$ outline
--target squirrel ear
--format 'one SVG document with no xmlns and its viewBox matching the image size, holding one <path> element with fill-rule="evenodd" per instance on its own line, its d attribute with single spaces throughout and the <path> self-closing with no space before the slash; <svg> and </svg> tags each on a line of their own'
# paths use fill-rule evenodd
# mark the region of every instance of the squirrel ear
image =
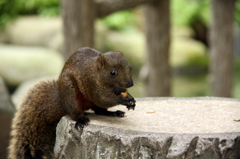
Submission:
<svg viewBox="0 0 240 159">
<path fill-rule="evenodd" d="M 124 56 L 122 52 L 118 51 L 116 53 L 122 56 Z"/>
<path fill-rule="evenodd" d="M 97 58 L 97 64 L 98 68 L 102 68 L 105 64 L 105 58 L 103 54 L 101 53 L 100 53 Z"/>
</svg>

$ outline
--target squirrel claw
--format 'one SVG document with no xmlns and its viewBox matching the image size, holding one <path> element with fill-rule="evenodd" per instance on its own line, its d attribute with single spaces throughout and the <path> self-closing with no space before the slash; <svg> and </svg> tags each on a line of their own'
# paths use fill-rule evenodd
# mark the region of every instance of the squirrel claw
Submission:
<svg viewBox="0 0 240 159">
<path fill-rule="evenodd" d="M 130 109 L 134 110 L 135 108 L 135 106 L 127 106 L 127 109 L 130 110 Z"/>
<path fill-rule="evenodd" d="M 77 119 L 75 126 L 76 129 L 81 129 L 81 130 L 85 127 L 83 126 L 87 126 L 90 121 L 89 118 L 88 118 L 84 116 L 82 117 Z"/>
<path fill-rule="evenodd" d="M 119 117 L 124 117 L 125 112 L 117 110 L 115 113 L 116 116 Z"/>
<path fill-rule="evenodd" d="M 133 111 L 135 108 L 135 102 L 137 102 L 133 99 L 134 100 L 131 100 L 127 106 L 128 110 L 132 109 Z"/>
</svg>

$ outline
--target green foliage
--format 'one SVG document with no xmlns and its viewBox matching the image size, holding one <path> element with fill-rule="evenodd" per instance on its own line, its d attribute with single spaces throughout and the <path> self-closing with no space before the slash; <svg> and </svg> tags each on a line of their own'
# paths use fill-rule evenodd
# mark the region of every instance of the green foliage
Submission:
<svg viewBox="0 0 240 159">
<path fill-rule="evenodd" d="M 181 76 L 176 76 L 178 75 L 173 76 L 172 83 L 173 84 L 172 91 L 172 95 L 176 97 L 191 97 L 202 96 L 206 96 L 210 95 L 208 83 L 206 74 L 200 74 L 202 75 L 186 76 L 187 75 Z"/>
<path fill-rule="evenodd" d="M 172 0 L 171 3 L 172 3 L 171 6 L 172 20 L 174 24 L 179 25 L 183 25 L 190 26 L 193 22 L 193 21 L 197 19 L 202 21 L 206 24 L 210 23 L 209 22 L 209 18 L 210 8 L 209 0 Z"/>
<path fill-rule="evenodd" d="M 209 60 L 208 56 L 194 56 L 196 57 L 191 57 L 186 65 L 186 67 L 200 68 L 207 69 L 209 66 Z"/>
<path fill-rule="evenodd" d="M 134 14 L 133 14 L 132 10 L 125 10 L 121 11 L 118 12 L 114 13 L 113 13 L 103 18 L 102 17 L 102 22 L 109 28 L 113 30 L 124 30 L 129 28 L 129 26 L 133 26 L 136 21 L 135 20 Z"/>
<path fill-rule="evenodd" d="M 16 14 L 15 4 L 14 6 L 15 0 L 1 0 L 0 3 L 0 29 L 6 26 L 7 23 L 16 16 L 17 12 Z"/>
<path fill-rule="evenodd" d="M 211 6 L 210 1 L 212 0 L 172 0 L 171 2 L 171 6 L 172 20 L 174 24 L 178 25 L 191 26 L 192 23 L 197 20 L 200 21 L 202 21 L 207 27 L 209 24 L 209 23 L 211 20 L 210 13 L 211 15 Z M 236 0 L 235 3 L 235 21 L 238 26 L 240 26 L 240 0 Z"/>
<path fill-rule="evenodd" d="M 55 16 L 59 15 L 60 11 L 59 10 L 59 1 L 57 0 L 13 0 L 1 0 L 0 3 L 0 28 L 4 28 L 8 22 L 15 18 L 18 15 L 30 15 L 37 14 L 47 16 Z"/>
<path fill-rule="evenodd" d="M 236 76 L 240 78 L 240 58 L 235 58 L 234 61 L 234 71 L 236 75 Z"/>
<path fill-rule="evenodd" d="M 4 27 L 9 21 L 18 15 L 24 15 L 37 14 L 47 16 L 56 16 L 60 14 L 59 5 L 59 0 L 2 0 L 0 2 L 0 28 Z M 181 25 L 190 26 L 196 20 L 202 21 L 204 24 L 208 25 L 210 20 L 210 0 L 172 0 L 171 3 L 172 22 L 177 25 Z M 110 29 L 117 30 L 123 30 L 131 28 L 136 24 L 137 18 L 135 14 L 135 9 L 127 10 L 117 12 L 103 18 L 102 20 Z M 237 25 L 240 26 L 240 0 L 236 0 L 235 7 L 236 11 L 235 12 L 235 20 Z"/>
<path fill-rule="evenodd" d="M 240 0 L 237 0 L 235 3 L 235 19 L 236 23 L 240 28 Z"/>
<path fill-rule="evenodd" d="M 240 58 L 238 57 L 239 58 L 235 58 L 234 61 L 234 89 L 233 87 L 234 91 L 234 98 L 239 98 L 240 100 Z"/>
<path fill-rule="evenodd" d="M 18 14 L 37 14 L 50 16 L 54 16 L 59 15 L 59 1 L 57 0 L 28 0 L 27 2 L 24 0 L 14 0 L 16 1 L 15 6 L 16 4 Z"/>
</svg>

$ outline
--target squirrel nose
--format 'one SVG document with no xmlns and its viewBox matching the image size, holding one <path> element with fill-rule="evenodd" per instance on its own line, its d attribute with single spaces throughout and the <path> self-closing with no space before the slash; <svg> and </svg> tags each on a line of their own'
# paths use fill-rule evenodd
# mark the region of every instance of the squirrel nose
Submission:
<svg viewBox="0 0 240 159">
<path fill-rule="evenodd" d="M 127 84 L 127 87 L 132 87 L 134 85 L 132 80 L 129 80 Z"/>
</svg>

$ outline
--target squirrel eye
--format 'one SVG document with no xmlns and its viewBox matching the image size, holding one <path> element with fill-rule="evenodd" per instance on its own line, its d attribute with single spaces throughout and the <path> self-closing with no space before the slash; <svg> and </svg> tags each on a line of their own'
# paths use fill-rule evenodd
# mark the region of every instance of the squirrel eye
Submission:
<svg viewBox="0 0 240 159">
<path fill-rule="evenodd" d="M 111 71 L 110 72 L 111 77 L 112 76 L 116 76 L 116 72 L 113 70 Z"/>
</svg>

